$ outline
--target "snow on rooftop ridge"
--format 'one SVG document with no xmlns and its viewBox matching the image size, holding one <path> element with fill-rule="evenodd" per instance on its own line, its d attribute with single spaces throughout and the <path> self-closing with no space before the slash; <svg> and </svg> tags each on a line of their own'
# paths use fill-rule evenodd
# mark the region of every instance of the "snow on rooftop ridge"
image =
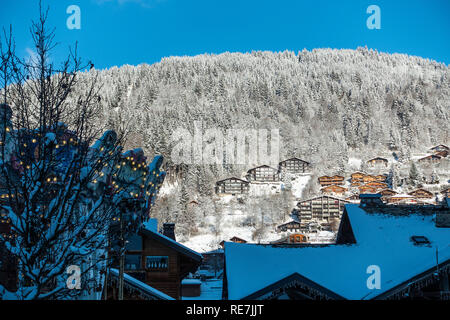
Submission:
<svg viewBox="0 0 450 320">
<path fill-rule="evenodd" d="M 154 222 L 149 222 L 151 223 L 144 223 L 143 226 L 146 230 L 153 233 L 158 235 L 158 236 L 163 238 L 168 241 L 180 247 L 201 258 L 202 259 L 203 258 L 201 254 L 193 250 L 174 240 L 158 232 L 156 228 L 154 228 Z M 149 219 L 152 220 L 157 220 L 155 219 Z"/>
</svg>

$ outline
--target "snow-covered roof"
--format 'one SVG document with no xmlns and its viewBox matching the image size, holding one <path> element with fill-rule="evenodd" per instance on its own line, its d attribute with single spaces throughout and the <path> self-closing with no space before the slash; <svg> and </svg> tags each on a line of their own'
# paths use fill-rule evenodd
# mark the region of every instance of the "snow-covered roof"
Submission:
<svg viewBox="0 0 450 320">
<path fill-rule="evenodd" d="M 424 215 L 414 214 L 406 216 L 395 216 L 387 214 L 368 213 L 355 204 L 347 204 L 346 210 L 356 241 L 354 245 L 332 245 L 321 247 L 279 247 L 225 242 L 225 255 L 228 299 L 242 299 L 283 279 L 298 274 L 346 299 L 371 299 L 391 289 L 415 276 L 436 266 L 436 247 L 438 251 L 439 263 L 450 260 L 450 228 L 436 228 L 433 215 Z M 381 289 L 368 289 L 367 284 L 368 277 L 367 268 L 372 265 L 379 266 L 381 273 Z M 431 246 L 415 246 L 410 238 L 415 235 L 428 237 Z"/>
<path fill-rule="evenodd" d="M 124 274 L 124 280 L 125 284 L 127 284 L 139 290 L 141 290 L 145 293 L 160 299 L 165 300 L 175 300 L 175 299 L 158 290 L 135 278 L 125 273 Z M 116 269 L 112 268 L 110 270 L 110 274 L 115 277 L 118 277 L 119 273 L 120 272 Z"/>
<path fill-rule="evenodd" d="M 172 239 L 158 232 L 154 228 L 153 231 L 150 224 L 150 229 L 144 224 L 143 229 L 142 227 L 141 232 L 169 246 L 175 250 L 186 255 L 195 260 L 199 261 L 203 258 L 201 254 L 191 249 Z"/>
<path fill-rule="evenodd" d="M 182 285 L 200 285 L 201 283 L 202 282 L 198 279 L 183 279 L 181 282 Z"/>
</svg>

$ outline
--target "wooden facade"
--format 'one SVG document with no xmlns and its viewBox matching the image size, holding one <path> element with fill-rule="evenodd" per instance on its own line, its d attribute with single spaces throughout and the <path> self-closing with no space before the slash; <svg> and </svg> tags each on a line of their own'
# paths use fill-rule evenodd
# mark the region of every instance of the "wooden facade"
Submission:
<svg viewBox="0 0 450 320">
<path fill-rule="evenodd" d="M 388 165 L 388 160 L 384 158 L 378 157 L 371 159 L 367 161 L 367 164 L 370 166 L 383 166 L 387 167 Z"/>
<path fill-rule="evenodd" d="M 408 194 L 418 199 L 432 199 L 434 194 L 424 189 L 418 189 L 408 193 Z"/>
<path fill-rule="evenodd" d="M 351 174 L 351 185 L 353 186 L 358 185 L 363 182 L 363 179 L 366 174 L 362 172 L 355 172 Z"/>
<path fill-rule="evenodd" d="M 181 280 L 189 274 L 196 271 L 202 260 L 202 256 L 171 239 L 154 231 L 143 228 L 138 234 L 129 238 L 125 258 L 125 271 L 127 274 L 175 299 L 180 299 L 181 295 Z"/>
<path fill-rule="evenodd" d="M 306 221 L 315 219 L 325 221 L 329 221 L 332 219 L 341 217 L 345 205 L 351 202 L 334 197 L 324 195 L 314 198 L 298 202 L 297 207 L 298 207 L 297 214 L 300 221 Z"/>
<path fill-rule="evenodd" d="M 274 241 L 271 242 L 271 244 L 295 244 L 308 243 L 308 237 L 305 235 L 298 233 L 294 233 L 296 234 L 291 234 L 281 239 Z"/>
<path fill-rule="evenodd" d="M 374 181 L 375 182 L 370 182 L 366 184 L 366 186 L 371 187 L 373 187 L 377 189 L 377 190 L 380 189 L 385 189 L 389 186 L 386 183 Z"/>
<path fill-rule="evenodd" d="M 247 241 L 241 238 L 234 236 L 230 239 L 231 242 L 240 243 L 247 243 Z"/>
<path fill-rule="evenodd" d="M 450 152 L 450 148 L 448 146 L 441 144 L 439 145 L 438 145 L 434 147 L 430 148 L 430 151 L 437 152 L 445 151 Z"/>
<path fill-rule="evenodd" d="M 288 222 L 281 225 L 277 226 L 277 232 L 300 232 L 301 228 L 301 223 L 293 220 L 293 221 Z"/>
<path fill-rule="evenodd" d="M 363 186 L 359 186 L 358 189 L 360 194 L 372 194 L 377 193 L 378 188 L 376 187 L 365 185 L 361 185 Z"/>
<path fill-rule="evenodd" d="M 389 196 L 393 196 L 399 193 L 397 193 L 397 192 L 391 189 L 385 189 L 378 192 L 384 197 Z"/>
<path fill-rule="evenodd" d="M 353 203 L 359 203 L 360 201 L 359 194 L 356 193 L 346 198 L 345 199 L 345 200 L 350 202 Z"/>
<path fill-rule="evenodd" d="M 414 196 L 402 194 L 398 194 L 396 195 L 395 195 L 383 197 L 383 199 L 386 203 L 391 204 L 420 204 L 420 201 L 416 198 Z"/>
<path fill-rule="evenodd" d="M 278 182 L 280 181 L 280 177 L 279 170 L 272 167 L 265 165 L 263 165 L 249 170 L 248 169 L 246 177 L 248 181 L 253 182 Z"/>
<path fill-rule="evenodd" d="M 440 156 L 442 158 L 446 158 L 449 154 L 450 152 L 446 150 L 442 151 L 439 151 L 435 153 L 435 155 Z"/>
<path fill-rule="evenodd" d="M 344 183 L 344 179 L 346 179 L 342 176 L 336 175 L 332 176 L 322 176 L 318 178 L 318 180 L 319 184 L 323 187 L 333 185 L 341 185 Z"/>
<path fill-rule="evenodd" d="M 348 189 L 344 187 L 337 185 L 330 185 L 321 189 L 321 192 L 325 194 L 339 194 L 341 195 L 345 193 Z"/>
<path fill-rule="evenodd" d="M 440 163 L 441 157 L 437 155 L 430 155 L 425 157 L 424 157 L 418 160 L 419 163 L 428 164 Z"/>
<path fill-rule="evenodd" d="M 249 182 L 238 178 L 233 177 L 222 180 L 218 181 L 217 180 L 215 190 L 216 194 L 229 194 L 233 195 L 240 194 L 244 194 L 248 193 L 249 189 Z"/>
<path fill-rule="evenodd" d="M 280 162 L 279 164 L 279 168 L 280 172 L 287 173 L 296 174 L 309 172 L 311 168 L 311 164 L 308 162 L 301 159 L 297 158 L 294 157 Z"/>
</svg>

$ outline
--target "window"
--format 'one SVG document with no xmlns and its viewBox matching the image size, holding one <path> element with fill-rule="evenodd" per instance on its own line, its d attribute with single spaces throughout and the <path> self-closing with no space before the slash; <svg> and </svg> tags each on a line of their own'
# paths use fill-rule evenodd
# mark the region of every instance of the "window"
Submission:
<svg viewBox="0 0 450 320">
<path fill-rule="evenodd" d="M 146 269 L 150 271 L 168 271 L 168 256 L 147 256 L 146 259 Z"/>
<path fill-rule="evenodd" d="M 141 255 L 135 254 L 129 254 L 125 255 L 125 269 L 128 270 L 140 270 L 141 268 Z"/>
<path fill-rule="evenodd" d="M 427 237 L 423 236 L 412 236 L 411 239 L 415 245 L 421 245 L 430 244 L 430 242 Z"/>
</svg>

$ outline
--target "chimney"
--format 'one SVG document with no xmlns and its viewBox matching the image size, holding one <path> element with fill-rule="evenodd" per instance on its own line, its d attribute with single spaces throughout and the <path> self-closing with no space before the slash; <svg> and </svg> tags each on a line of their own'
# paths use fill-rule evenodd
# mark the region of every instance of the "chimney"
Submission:
<svg viewBox="0 0 450 320">
<path fill-rule="evenodd" d="M 175 224 L 173 223 L 164 223 L 163 226 L 163 235 L 176 241 L 174 230 L 175 228 Z"/>
</svg>

